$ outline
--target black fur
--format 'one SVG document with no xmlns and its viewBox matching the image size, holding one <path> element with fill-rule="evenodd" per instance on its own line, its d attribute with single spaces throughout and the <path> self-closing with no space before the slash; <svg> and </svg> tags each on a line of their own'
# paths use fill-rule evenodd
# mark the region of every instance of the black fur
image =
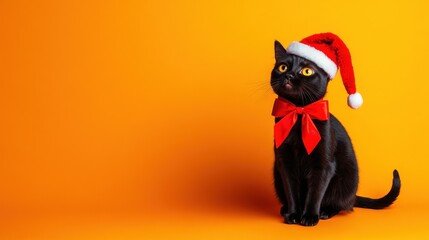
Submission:
<svg viewBox="0 0 429 240">
<path fill-rule="evenodd" d="M 331 114 L 329 120 L 325 121 L 313 120 L 322 138 L 312 153 L 308 155 L 304 147 L 301 136 L 301 115 L 286 139 L 278 149 L 275 148 L 274 181 L 276 193 L 283 206 L 280 211 L 285 223 L 312 226 L 316 225 L 320 219 L 327 219 L 342 211 L 350 211 L 354 206 L 367 208 L 378 209 L 384 208 L 392 204 L 399 194 L 401 184 L 398 172 L 394 170 L 394 178 L 391 190 L 384 198 L 374 199 L 356 196 L 358 184 L 358 168 L 355 153 L 350 139 L 345 129 L 337 119 Z M 281 44 L 275 41 L 275 53 L 276 63 L 271 75 L 271 85 L 275 93 L 298 106 L 304 106 L 323 98 L 326 92 L 329 79 L 327 74 L 312 62 L 300 57 L 287 53 Z M 314 70 L 314 74 L 310 76 L 303 76 L 301 71 L 304 67 L 309 67 Z M 287 71 L 282 72 L 278 69 L 281 64 L 287 65 Z M 277 123 L 281 118 L 276 118 Z"/>
</svg>

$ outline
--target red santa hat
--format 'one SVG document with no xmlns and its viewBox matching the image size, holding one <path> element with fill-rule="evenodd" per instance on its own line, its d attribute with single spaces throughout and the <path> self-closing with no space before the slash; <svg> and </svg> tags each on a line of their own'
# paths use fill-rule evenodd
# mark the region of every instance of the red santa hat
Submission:
<svg viewBox="0 0 429 240">
<path fill-rule="evenodd" d="M 341 39 L 337 35 L 330 33 L 323 33 L 319 34 L 316 34 L 303 39 L 299 42 L 293 42 L 287 47 L 286 51 L 291 54 L 297 55 L 313 62 L 327 73 L 330 79 L 334 78 L 337 72 L 338 68 L 340 69 L 342 80 L 346 90 L 349 95 L 348 98 L 348 104 L 351 108 L 356 109 L 362 105 L 363 99 L 360 93 L 356 92 L 356 88 L 353 68 L 350 53 L 347 47 Z"/>
</svg>

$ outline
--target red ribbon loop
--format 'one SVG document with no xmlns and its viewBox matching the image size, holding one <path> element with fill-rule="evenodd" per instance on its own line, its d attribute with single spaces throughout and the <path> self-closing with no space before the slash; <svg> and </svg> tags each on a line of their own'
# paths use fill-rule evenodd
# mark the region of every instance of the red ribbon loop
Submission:
<svg viewBox="0 0 429 240">
<path fill-rule="evenodd" d="M 322 99 L 303 107 L 298 107 L 285 99 L 280 97 L 275 100 L 273 108 L 272 115 L 276 117 L 283 117 L 280 121 L 276 123 L 274 127 L 275 143 L 277 149 L 284 142 L 298 118 L 298 114 L 302 114 L 302 137 L 304 145 L 308 154 L 310 154 L 321 140 L 320 134 L 312 119 L 323 120 L 328 120 L 329 118 L 328 101 Z"/>
</svg>

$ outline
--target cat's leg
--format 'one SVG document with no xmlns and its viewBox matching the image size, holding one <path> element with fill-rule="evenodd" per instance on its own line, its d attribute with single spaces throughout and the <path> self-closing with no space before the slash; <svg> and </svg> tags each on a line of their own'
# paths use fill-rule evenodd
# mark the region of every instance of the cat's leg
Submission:
<svg viewBox="0 0 429 240">
<path fill-rule="evenodd" d="M 285 199 L 286 200 L 281 210 L 281 213 L 284 218 L 284 222 L 288 224 L 295 224 L 300 222 L 300 209 L 298 196 L 299 190 L 297 181 L 292 176 L 292 175 L 287 167 L 285 167 L 284 160 L 278 159 L 276 162 L 275 166 L 277 170 L 280 175 L 281 181 L 283 187 L 283 191 Z"/>
<path fill-rule="evenodd" d="M 321 206 L 319 219 L 328 219 L 336 215 L 342 211 L 348 211 L 352 210 L 355 200 L 356 191 L 357 187 L 357 178 L 354 171 L 345 171 L 338 167 L 342 164 L 337 164 L 336 174 L 331 180 L 328 188 L 325 193 Z M 341 173 L 341 177 L 337 176 Z"/>
<path fill-rule="evenodd" d="M 282 178 L 279 171 L 276 166 L 273 167 L 274 183 L 275 191 L 278 198 L 282 206 L 280 210 L 280 215 L 283 216 L 287 211 L 288 210 L 286 197 L 284 191 L 283 183 L 282 182 Z"/>
<path fill-rule="evenodd" d="M 283 215 L 286 214 L 288 210 L 287 203 L 284 203 L 280 209 L 280 212 L 281 216 L 285 216 Z"/>
<path fill-rule="evenodd" d="M 314 226 L 318 224 L 321 204 L 325 193 L 331 179 L 334 174 L 334 168 L 333 164 L 329 164 L 325 169 L 314 169 L 311 171 L 307 180 L 308 185 L 306 197 L 304 207 L 303 215 L 301 219 L 301 224 L 305 226 Z"/>
<path fill-rule="evenodd" d="M 341 148 L 337 148 L 337 153 L 340 153 L 335 157 L 336 161 L 336 165 L 335 174 L 332 178 L 326 191 L 321 205 L 320 214 L 319 219 L 329 219 L 337 214 L 342 211 L 351 211 L 353 208 L 355 202 L 355 198 L 358 185 L 358 169 L 355 156 L 348 151 Z M 348 152 L 350 154 L 344 154 L 344 152 Z"/>
</svg>

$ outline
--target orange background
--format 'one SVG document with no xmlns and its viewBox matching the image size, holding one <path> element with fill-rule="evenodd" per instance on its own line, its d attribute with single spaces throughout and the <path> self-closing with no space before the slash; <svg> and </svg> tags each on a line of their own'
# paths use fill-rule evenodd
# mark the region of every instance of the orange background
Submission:
<svg viewBox="0 0 429 240">
<path fill-rule="evenodd" d="M 429 86 L 427 67 L 429 24 L 427 1 L 390 2 L 362 1 L 357 5 L 342 1 L 309 1 L 219 1 L 208 3 L 197 1 L 158 2 L 152 1 L 0 1 L 0 223 L 0 239 L 281 239 L 298 237 L 302 239 L 340 239 L 428 237 L 428 141 L 427 90 Z M 274 62 L 273 43 L 276 38 L 285 45 L 315 33 L 328 31 L 338 34 L 350 48 L 358 87 L 364 98 L 364 106 L 355 112 L 346 106 L 347 95 L 338 75 L 330 84 L 328 97 L 331 111 L 343 122 L 352 138 L 358 157 L 361 175 L 359 194 L 375 197 L 385 194 L 390 187 L 392 169 L 397 168 L 402 176 L 403 189 L 398 200 L 391 208 L 379 211 L 361 209 L 321 222 L 315 229 L 282 224 L 272 184 L 273 141 L 271 109 L 275 96 L 269 86 L 270 72 Z"/>
</svg>

